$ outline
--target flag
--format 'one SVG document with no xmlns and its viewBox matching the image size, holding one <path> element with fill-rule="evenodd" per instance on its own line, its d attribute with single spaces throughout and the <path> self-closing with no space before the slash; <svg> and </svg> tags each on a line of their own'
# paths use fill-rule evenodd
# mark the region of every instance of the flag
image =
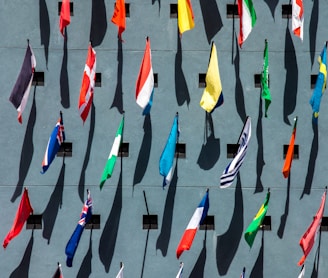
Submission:
<svg viewBox="0 0 328 278">
<path fill-rule="evenodd" d="M 191 2 L 190 0 L 178 0 L 178 23 L 179 33 L 181 34 L 185 32 L 186 31 L 193 29 L 195 25 L 194 20 L 194 16 L 192 7 Z"/>
<path fill-rule="evenodd" d="M 240 20 L 240 28 L 238 42 L 240 46 L 241 47 L 251 32 L 253 27 L 255 26 L 256 20 L 256 13 L 253 5 L 252 0 L 238 0 L 238 12 Z"/>
<path fill-rule="evenodd" d="M 184 250 L 189 250 L 192 244 L 194 238 L 199 227 L 203 222 L 207 215 L 209 207 L 209 200 L 208 191 L 207 189 L 206 193 L 198 206 L 189 222 L 189 223 L 181 239 L 176 251 L 176 255 L 179 260 L 179 256 L 180 257 Z"/>
<path fill-rule="evenodd" d="M 58 266 L 56 271 L 52 278 L 64 278 L 63 274 L 62 273 L 61 264 L 58 263 Z"/>
<path fill-rule="evenodd" d="M 174 119 L 172 127 L 164 149 L 161 155 L 159 163 L 159 169 L 160 175 L 164 176 L 163 182 L 163 186 L 169 185 L 172 179 L 173 173 L 173 164 L 177 142 L 178 142 L 179 133 L 178 114 L 179 113 L 177 113 Z"/>
<path fill-rule="evenodd" d="M 25 187 L 18 209 L 12 226 L 11 229 L 6 236 L 3 243 L 3 247 L 6 248 L 10 241 L 20 233 L 22 229 L 30 214 L 33 213 L 33 209 L 30 203 L 29 197 L 28 195 L 28 191 Z"/>
<path fill-rule="evenodd" d="M 326 59 L 327 43 L 326 43 L 322 51 L 320 56 L 318 57 L 319 67 L 319 71 L 316 82 L 311 99 L 310 98 L 310 103 L 312 107 L 313 113 L 313 119 L 316 124 L 318 118 L 320 106 L 321 98 L 323 93 L 326 88 L 327 72 L 327 63 Z"/>
<path fill-rule="evenodd" d="M 263 70 L 261 76 L 261 83 L 262 93 L 262 97 L 265 101 L 265 117 L 267 117 L 267 113 L 269 106 L 271 103 L 271 96 L 269 86 L 269 66 L 268 47 L 268 43 L 266 39 L 265 41 L 265 46 L 263 58 Z"/>
<path fill-rule="evenodd" d="M 244 267 L 242 272 L 240 278 L 246 278 L 245 274 L 246 270 L 245 267 Z"/>
<path fill-rule="evenodd" d="M 294 125 L 292 134 L 290 140 L 289 145 L 285 159 L 285 160 L 282 171 L 284 178 L 288 178 L 291 169 L 294 153 L 294 148 L 296 136 L 297 120 L 298 119 L 297 116 L 294 120 Z"/>
<path fill-rule="evenodd" d="M 83 76 L 79 99 L 79 112 L 82 119 L 84 123 L 89 113 L 93 99 L 94 88 L 95 84 L 96 70 L 96 53 L 94 49 L 89 44 L 87 57 L 84 71 Z"/>
<path fill-rule="evenodd" d="M 302 249 L 304 254 L 298 263 L 299 266 L 303 265 L 314 244 L 317 235 L 320 228 L 322 217 L 324 213 L 325 202 L 326 198 L 326 189 L 324 193 L 323 193 L 320 206 L 312 222 L 306 231 L 301 238 L 299 243 Z"/>
<path fill-rule="evenodd" d="M 28 44 L 26 51 L 24 60 L 19 74 L 13 89 L 9 98 L 10 102 L 14 105 L 18 113 L 18 119 L 19 123 L 22 123 L 22 114 L 24 110 L 27 103 L 34 74 L 36 65 L 36 60 L 32 49 L 30 45 Z"/>
<path fill-rule="evenodd" d="M 250 141 L 251 135 L 251 118 L 247 117 L 246 121 L 238 142 L 239 146 L 236 156 L 234 158 L 228 165 L 223 172 L 220 178 L 220 187 L 223 188 L 229 187 L 233 182 L 239 171 L 240 167 L 241 167 L 246 155 L 249 141 Z"/>
<path fill-rule="evenodd" d="M 300 274 L 299 274 L 298 278 L 304 278 L 305 274 L 305 266 L 303 263 L 301 270 Z"/>
<path fill-rule="evenodd" d="M 101 190 L 106 180 L 111 177 L 113 172 L 116 161 L 121 143 L 122 143 L 122 139 L 124 127 L 124 115 L 119 126 L 119 127 L 116 133 L 116 136 L 110 152 L 104 169 L 102 175 L 100 184 L 100 188 Z"/>
<path fill-rule="evenodd" d="M 122 34 L 125 30 L 126 26 L 126 18 L 125 1 L 123 0 L 116 0 L 115 4 L 114 11 L 111 21 L 118 26 L 118 36 L 121 41 L 122 39 Z"/>
<path fill-rule="evenodd" d="M 210 114 L 215 108 L 223 103 L 222 85 L 221 82 L 219 70 L 217 53 L 215 44 L 212 41 L 212 46 L 208 68 L 206 76 L 206 88 L 205 88 L 200 102 L 200 106 Z"/>
<path fill-rule="evenodd" d="M 270 196 L 270 191 L 267 192 L 266 198 L 264 202 L 254 218 L 248 227 L 244 235 L 246 241 L 250 247 L 251 248 L 252 246 L 257 233 L 266 215 L 268 207 Z"/>
<path fill-rule="evenodd" d="M 62 117 L 62 113 L 60 113 L 60 117 L 57 122 L 50 136 L 42 163 L 42 169 L 41 173 L 44 174 L 47 170 L 55 157 L 60 148 L 61 144 L 65 141 L 65 135 L 63 121 Z"/>
<path fill-rule="evenodd" d="M 69 25 L 70 23 L 70 0 L 62 0 L 61 10 L 60 14 L 59 27 L 61 33 L 64 37 L 64 31 L 65 27 Z"/>
<path fill-rule="evenodd" d="M 303 41 L 303 30 L 304 18 L 303 1 L 301 0 L 292 0 L 292 27 L 293 33 L 297 36 Z"/>
<path fill-rule="evenodd" d="M 151 51 L 150 44 L 150 40 L 147 36 L 146 41 L 146 47 L 144 53 L 138 76 L 136 83 L 136 102 L 140 107 L 144 109 L 143 115 L 149 114 L 152 104 L 152 100 L 154 89 L 154 78 L 152 66 Z"/>
<path fill-rule="evenodd" d="M 80 219 L 73 233 L 66 246 L 65 253 L 67 255 L 66 264 L 68 267 L 72 267 L 72 264 L 74 256 L 80 240 L 81 236 L 85 226 L 91 218 L 92 216 L 92 200 L 91 195 L 89 190 L 87 190 L 87 199 L 84 204 L 82 210 L 80 217 Z"/>
<path fill-rule="evenodd" d="M 124 264 L 122 263 L 121 267 L 116 277 L 117 278 L 123 278 L 123 274 Z"/>
<path fill-rule="evenodd" d="M 178 273 L 176 277 L 177 278 L 182 278 L 182 276 L 184 264 L 181 262 L 180 265 Z"/>
</svg>

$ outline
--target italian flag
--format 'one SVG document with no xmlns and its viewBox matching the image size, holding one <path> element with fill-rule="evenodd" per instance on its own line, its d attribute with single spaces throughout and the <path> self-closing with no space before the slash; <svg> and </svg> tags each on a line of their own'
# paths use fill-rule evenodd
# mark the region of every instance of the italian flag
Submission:
<svg viewBox="0 0 328 278">
<path fill-rule="evenodd" d="M 250 33 L 256 22 L 256 13 L 253 5 L 252 0 L 238 0 L 238 10 L 240 21 L 240 29 L 238 41 L 238 42 L 241 48 L 243 46 L 242 45 L 247 38 Z"/>
</svg>

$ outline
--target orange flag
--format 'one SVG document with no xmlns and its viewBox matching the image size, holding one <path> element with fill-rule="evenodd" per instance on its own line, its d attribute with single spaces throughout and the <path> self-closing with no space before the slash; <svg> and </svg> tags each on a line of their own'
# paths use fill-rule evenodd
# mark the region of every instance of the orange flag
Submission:
<svg viewBox="0 0 328 278">
<path fill-rule="evenodd" d="M 125 30 L 126 24 L 126 18 L 125 1 L 123 0 L 116 0 L 114 11 L 111 21 L 118 26 L 118 36 L 121 41 L 122 39 L 122 34 Z"/>
<path fill-rule="evenodd" d="M 294 124 L 293 131 L 291 136 L 289 145 L 285 159 L 285 162 L 282 171 L 284 178 L 288 178 L 290 171 L 294 154 L 294 148 L 296 135 L 297 117 L 294 120 Z"/>
<path fill-rule="evenodd" d="M 62 2 L 60 15 L 59 26 L 60 31 L 63 36 L 64 36 L 64 30 L 66 26 L 70 24 L 70 0 L 63 0 Z"/>
</svg>

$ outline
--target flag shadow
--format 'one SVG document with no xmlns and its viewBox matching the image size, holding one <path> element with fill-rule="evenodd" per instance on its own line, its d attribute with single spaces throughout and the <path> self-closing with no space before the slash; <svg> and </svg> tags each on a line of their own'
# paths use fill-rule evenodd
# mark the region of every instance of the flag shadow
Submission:
<svg viewBox="0 0 328 278">
<path fill-rule="evenodd" d="M 217 236 L 216 256 L 216 260 L 217 266 L 220 276 L 226 275 L 234 257 L 238 248 L 242 236 L 244 223 L 243 214 L 243 199 L 240 179 L 240 175 L 238 172 L 237 177 L 237 181 L 235 191 L 235 205 L 231 221 L 227 231 L 223 235 Z"/>
<path fill-rule="evenodd" d="M 16 199 L 21 195 L 25 180 L 33 157 L 34 149 L 33 140 L 33 136 L 34 128 L 36 120 L 36 103 L 35 99 L 36 87 L 35 85 L 34 89 L 32 105 L 29 117 L 27 124 L 26 130 L 22 147 L 20 160 L 19 171 L 19 179 L 14 193 L 12 197 L 11 198 L 11 202 L 15 202 Z"/>
<path fill-rule="evenodd" d="M 255 193 L 263 192 L 264 188 L 261 179 L 261 177 L 265 163 L 264 159 L 263 148 L 263 135 L 262 120 L 263 116 L 262 105 L 262 98 L 260 95 L 259 108 L 259 112 L 256 130 L 256 135 L 258 143 L 257 160 L 256 169 L 257 175 L 257 179 L 256 184 Z"/>
<path fill-rule="evenodd" d="M 283 236 L 286 224 L 289 211 L 289 207 L 290 191 L 290 184 L 291 184 L 290 180 L 291 174 L 288 176 L 287 187 L 287 192 L 285 206 L 284 214 L 282 216 L 281 214 L 279 229 L 278 227 L 277 235 L 280 237 L 278 238 L 283 238 Z"/>
<path fill-rule="evenodd" d="M 321 229 L 319 229 L 319 234 L 318 245 L 315 256 L 315 259 L 313 263 L 313 267 L 311 275 L 311 278 L 318 278 L 319 276 L 318 277 L 319 263 L 320 254 L 321 238 Z"/>
<path fill-rule="evenodd" d="M 312 0 L 313 4 L 309 26 L 309 37 L 310 49 L 311 67 L 312 69 L 313 65 L 315 56 L 316 42 L 317 31 L 319 14 L 319 1 L 317 0 Z"/>
<path fill-rule="evenodd" d="M 207 231 L 205 229 L 205 234 L 203 242 L 203 247 L 199 256 L 190 274 L 189 278 L 200 278 L 204 277 L 204 272 L 206 260 L 206 235 Z"/>
<path fill-rule="evenodd" d="M 47 5 L 45 0 L 39 0 L 39 19 L 40 33 L 40 37 L 41 45 L 44 45 L 44 51 L 46 63 L 46 67 L 48 70 L 48 54 L 49 50 L 50 32 L 50 23 L 48 10 Z"/>
<path fill-rule="evenodd" d="M 92 271 L 92 228 L 90 231 L 89 247 L 87 253 L 84 258 L 81 264 L 81 266 L 77 275 L 77 278 L 87 278 L 91 275 Z"/>
<path fill-rule="evenodd" d="M 280 0 L 264 0 L 264 1 L 268 6 L 271 12 L 273 19 L 274 19 L 275 10 L 277 5 L 279 1 Z"/>
<path fill-rule="evenodd" d="M 159 5 L 159 13 L 160 15 L 161 4 L 161 0 L 152 0 L 152 4 L 153 6 L 156 1 L 157 1 Z"/>
<path fill-rule="evenodd" d="M 261 247 L 256 261 L 251 272 L 249 277 L 252 278 L 262 278 L 264 277 L 263 272 L 264 253 L 264 230 L 262 229 Z"/>
<path fill-rule="evenodd" d="M 65 28 L 64 35 L 63 54 L 61 69 L 60 74 L 60 89 L 61 103 L 64 108 L 68 108 L 70 107 L 69 88 L 69 84 L 67 66 L 68 55 L 67 44 L 68 37 L 67 32 L 67 28 Z"/>
<path fill-rule="evenodd" d="M 106 8 L 104 0 L 92 0 L 92 14 L 91 18 L 90 37 L 90 42 L 92 42 L 92 47 L 98 46 L 101 44 L 105 36 L 107 29 L 107 21 Z"/>
</svg>

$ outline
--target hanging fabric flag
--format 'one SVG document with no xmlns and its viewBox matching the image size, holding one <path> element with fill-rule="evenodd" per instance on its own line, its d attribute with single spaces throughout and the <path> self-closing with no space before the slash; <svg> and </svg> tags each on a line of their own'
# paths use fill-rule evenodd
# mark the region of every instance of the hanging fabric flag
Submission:
<svg viewBox="0 0 328 278">
<path fill-rule="evenodd" d="M 44 174 L 47 170 L 54 159 L 56 155 L 59 150 L 61 145 L 65 140 L 65 136 L 64 127 L 63 123 L 62 112 L 60 112 L 60 117 L 57 122 L 55 127 L 52 132 L 48 141 L 47 147 L 45 153 L 44 158 L 42 162 L 42 169 L 41 173 Z"/>
<path fill-rule="evenodd" d="M 70 0 L 62 0 L 60 16 L 59 23 L 59 27 L 60 31 L 63 36 L 65 35 L 64 32 L 65 27 L 69 25 L 70 23 Z"/>
<path fill-rule="evenodd" d="M 250 247 L 251 248 L 252 246 L 257 233 L 266 215 L 268 207 L 270 196 L 270 191 L 267 192 L 266 198 L 264 202 L 254 218 L 248 227 L 244 235 L 246 241 Z"/>
<path fill-rule="evenodd" d="M 269 86 L 269 66 L 268 47 L 268 43 L 266 38 L 265 40 L 265 46 L 263 58 L 263 70 L 261 76 L 261 83 L 262 93 L 262 97 L 265 101 L 265 117 L 267 117 L 267 113 L 269 106 L 271 103 L 271 96 Z"/>
<path fill-rule="evenodd" d="M 246 278 L 245 274 L 246 270 L 245 267 L 244 267 L 242 272 L 240 278 Z"/>
<path fill-rule="evenodd" d="M 310 103 L 312 107 L 313 113 L 313 119 L 314 123 L 317 123 L 317 118 L 318 120 L 320 106 L 321 98 L 326 88 L 327 74 L 327 64 L 326 57 L 327 47 L 327 43 L 326 43 L 322 51 L 320 56 L 318 57 L 319 67 L 319 71 L 316 82 L 311 99 L 310 98 Z"/>
<path fill-rule="evenodd" d="M 189 222 L 189 223 L 181 239 L 176 251 L 176 255 L 179 260 L 179 256 L 180 257 L 184 250 L 189 250 L 191 247 L 194 238 L 199 227 L 203 222 L 207 215 L 209 207 L 209 190 L 207 190 L 205 195 L 198 206 Z"/>
<path fill-rule="evenodd" d="M 122 34 L 125 30 L 126 26 L 126 16 L 125 1 L 123 0 L 116 0 L 115 4 L 114 11 L 113 15 L 111 19 L 112 23 L 113 23 L 118 26 L 118 37 L 122 42 Z"/>
<path fill-rule="evenodd" d="M 246 155 L 249 141 L 250 141 L 251 135 L 251 118 L 247 116 L 242 132 L 238 141 L 239 147 L 236 155 L 232 161 L 231 161 L 223 172 L 220 178 L 220 187 L 223 188 L 229 187 L 233 182 L 239 171 L 240 167 L 241 167 Z"/>
<path fill-rule="evenodd" d="M 305 266 L 303 263 L 301 270 L 300 274 L 299 274 L 298 278 L 304 278 L 305 276 Z"/>
<path fill-rule="evenodd" d="M 124 115 L 119 126 L 119 127 L 116 133 L 116 136 L 110 152 L 104 169 L 102 175 L 100 184 L 100 188 L 101 190 L 106 180 L 111 177 L 113 172 L 116 161 L 121 143 L 122 143 L 122 139 L 124 127 Z"/>
<path fill-rule="evenodd" d="M 182 278 L 182 276 L 184 264 L 181 262 L 180 265 L 178 273 L 176 277 L 177 278 Z"/>
<path fill-rule="evenodd" d="M 324 210 L 326 198 L 327 188 L 326 189 L 324 193 L 323 193 L 320 206 L 315 216 L 314 217 L 312 222 L 306 231 L 301 238 L 299 243 L 302 249 L 304 254 L 298 263 L 299 266 L 303 265 L 315 242 L 317 234 L 318 234 L 320 227 L 322 219 L 323 213 L 324 215 Z"/>
<path fill-rule="evenodd" d="M 18 209 L 12 226 L 11 229 L 6 236 L 3 242 L 3 247 L 6 248 L 10 241 L 20 233 L 24 225 L 31 213 L 33 213 L 33 209 L 30 203 L 29 197 L 28 195 L 28 191 L 25 187 Z"/>
<path fill-rule="evenodd" d="M 294 154 L 294 150 L 296 135 L 297 121 L 298 117 L 295 117 L 294 121 L 294 125 L 292 134 L 290 140 L 289 145 L 285 159 L 284 165 L 282 171 L 284 178 L 288 178 L 291 168 Z"/>
<path fill-rule="evenodd" d="M 217 53 L 215 44 L 212 42 L 211 52 L 209 62 L 208 68 L 206 76 L 206 88 L 205 88 L 200 102 L 200 106 L 210 114 L 216 107 L 220 106 L 223 102 L 222 86 L 220 76 L 219 70 Z"/>
<path fill-rule="evenodd" d="M 194 16 L 192 7 L 191 2 L 190 0 L 178 0 L 178 24 L 179 32 L 181 35 L 186 31 L 193 29 L 195 25 L 194 20 Z"/>
<path fill-rule="evenodd" d="M 58 263 L 58 266 L 56 271 L 52 278 L 64 278 L 63 274 L 62 273 L 61 264 Z"/>
<path fill-rule="evenodd" d="M 292 0 L 292 27 L 293 33 L 297 36 L 303 41 L 303 30 L 304 18 L 303 1 L 301 0 Z"/>
<path fill-rule="evenodd" d="M 80 219 L 73 233 L 66 246 L 65 253 L 67 256 L 66 264 L 68 267 L 72 267 L 72 264 L 74 256 L 80 240 L 81 236 L 85 226 L 91 218 L 92 216 L 92 200 L 91 195 L 89 190 L 87 190 L 87 199 L 84 204 L 82 210 L 80 217 Z"/>
<path fill-rule="evenodd" d="M 163 183 L 163 187 L 170 184 L 173 174 L 173 164 L 177 142 L 178 142 L 179 133 L 178 114 L 179 113 L 176 113 L 171 130 L 164 149 L 161 155 L 159 163 L 159 169 L 160 175 L 164 176 Z"/>
<path fill-rule="evenodd" d="M 151 109 L 154 90 L 154 78 L 152 66 L 150 40 L 148 36 L 146 39 L 146 46 L 145 50 L 138 76 L 136 83 L 136 102 L 140 107 L 144 109 L 143 111 L 143 115 L 149 114 Z"/>
<path fill-rule="evenodd" d="M 22 124 L 22 114 L 26 106 L 30 91 L 35 70 L 36 64 L 36 60 L 33 51 L 31 47 L 28 42 L 28 45 L 26 51 L 24 60 L 19 74 L 13 89 L 9 98 L 10 102 L 14 105 L 18 113 L 18 122 Z"/>
<path fill-rule="evenodd" d="M 242 45 L 245 41 L 251 32 L 253 27 L 255 26 L 256 20 L 256 13 L 253 5 L 252 0 L 238 0 L 238 11 L 240 22 L 240 27 L 238 41 L 238 42 L 241 48 L 243 46 Z"/>
<path fill-rule="evenodd" d="M 83 76 L 79 99 L 79 109 L 80 117 L 82 118 L 83 122 L 84 123 L 88 116 L 91 106 L 93 99 L 94 90 L 96 73 L 96 53 L 95 51 L 90 44 L 88 48 L 88 52 L 84 71 Z"/>
<path fill-rule="evenodd" d="M 116 277 L 117 278 L 123 278 L 123 273 L 124 265 L 125 264 L 121 263 L 121 267 Z"/>
</svg>

